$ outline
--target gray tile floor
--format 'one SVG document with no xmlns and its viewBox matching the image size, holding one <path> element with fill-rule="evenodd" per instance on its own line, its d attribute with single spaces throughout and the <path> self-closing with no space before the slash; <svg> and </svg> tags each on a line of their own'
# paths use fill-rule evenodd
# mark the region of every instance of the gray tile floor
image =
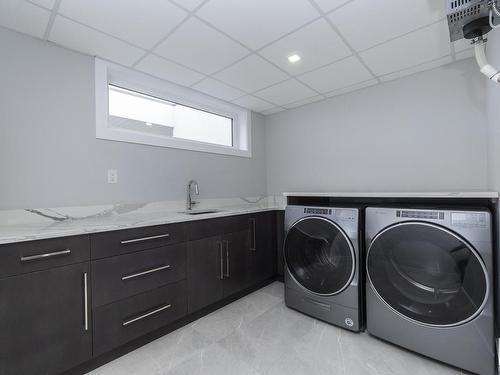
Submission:
<svg viewBox="0 0 500 375">
<path fill-rule="evenodd" d="M 284 305 L 283 284 L 276 282 L 225 307 L 93 371 L 91 375 L 182 375 L 282 375 L 338 375 L 436 375 L 461 374 L 461 372 L 378 340 L 366 334 L 356 334 L 324 323 L 289 309 Z"/>
</svg>

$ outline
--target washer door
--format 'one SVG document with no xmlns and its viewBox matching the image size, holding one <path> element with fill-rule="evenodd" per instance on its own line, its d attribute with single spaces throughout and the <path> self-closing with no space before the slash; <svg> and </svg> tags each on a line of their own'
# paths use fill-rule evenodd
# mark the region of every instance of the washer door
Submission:
<svg viewBox="0 0 500 375">
<path fill-rule="evenodd" d="M 284 253 L 286 264 L 292 276 L 298 283 L 311 292 L 321 295 L 332 295 L 340 293 L 349 285 L 353 277 L 355 268 L 355 257 L 353 247 L 347 236 L 334 222 L 322 217 L 312 217 L 304 218 L 296 222 L 289 230 L 285 240 Z"/>
<path fill-rule="evenodd" d="M 487 299 L 489 286 L 486 269 L 482 260 L 476 251 L 459 236 L 437 225 L 419 222 L 405 222 L 386 228 L 374 238 L 368 250 L 367 259 L 367 272 L 372 288 L 385 303 L 398 313 L 415 322 L 431 326 L 445 327 L 459 325 L 471 320 L 481 312 Z"/>
</svg>

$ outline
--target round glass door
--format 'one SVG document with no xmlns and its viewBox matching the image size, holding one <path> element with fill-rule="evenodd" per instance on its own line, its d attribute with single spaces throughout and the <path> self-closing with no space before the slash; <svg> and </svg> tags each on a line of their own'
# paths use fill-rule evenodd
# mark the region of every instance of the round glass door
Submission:
<svg viewBox="0 0 500 375">
<path fill-rule="evenodd" d="M 350 283 L 354 274 L 355 262 L 353 247 L 345 234 L 334 222 L 322 217 L 307 217 L 296 222 L 290 229 L 285 240 L 284 251 L 286 264 L 293 278 L 306 289 L 314 293 L 322 295 L 331 295 L 339 293 L 345 289 Z"/>
<path fill-rule="evenodd" d="M 488 280 L 484 264 L 475 250 L 458 236 L 447 230 L 435 225 L 417 222 L 409 222 L 389 227 L 377 235 L 368 249 L 367 262 L 367 271 L 369 280 L 373 288 L 380 298 L 395 311 L 416 322 L 432 326 L 451 326 L 465 323 L 481 312 L 488 294 Z"/>
</svg>

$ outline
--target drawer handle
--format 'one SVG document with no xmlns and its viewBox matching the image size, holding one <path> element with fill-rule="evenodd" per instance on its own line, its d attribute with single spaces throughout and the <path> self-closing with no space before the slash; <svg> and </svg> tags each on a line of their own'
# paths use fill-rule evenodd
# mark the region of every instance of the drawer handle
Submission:
<svg viewBox="0 0 500 375">
<path fill-rule="evenodd" d="M 250 251 L 255 251 L 257 250 L 256 246 L 256 219 L 252 218 L 253 219 L 250 219 L 252 226 L 252 244 L 250 247 Z"/>
<path fill-rule="evenodd" d="M 89 314 L 88 293 L 88 275 L 86 272 L 83 274 L 84 290 L 84 330 L 87 331 L 89 330 Z"/>
<path fill-rule="evenodd" d="M 223 275 L 224 277 L 229 278 L 230 276 L 230 263 L 229 256 L 230 258 L 229 249 L 229 241 L 227 240 L 222 241 L 224 242 L 226 249 L 226 261 L 227 273 Z"/>
<path fill-rule="evenodd" d="M 122 323 L 123 326 L 127 326 L 133 323 L 141 320 L 151 316 L 167 309 L 171 308 L 171 306 L 172 305 L 168 304 L 149 312 L 136 317 L 136 318 L 131 319 L 126 321 Z"/>
<path fill-rule="evenodd" d="M 72 251 L 68 249 L 65 250 L 48 253 L 40 254 L 29 256 L 21 256 L 20 260 L 22 261 L 20 262 L 26 262 L 44 259 L 59 256 L 65 255 L 69 255 Z"/>
<path fill-rule="evenodd" d="M 217 246 L 219 250 L 220 262 L 220 274 L 218 277 L 218 279 L 223 280 L 224 278 L 224 269 L 223 254 L 223 250 L 222 241 L 217 241 Z"/>
<path fill-rule="evenodd" d="M 151 269 L 141 272 L 124 276 L 122 278 L 123 281 L 133 279 L 138 277 L 147 275 L 164 270 L 168 269 L 172 266 L 168 265 L 164 265 L 166 266 L 163 266 Z"/>
<path fill-rule="evenodd" d="M 161 234 L 163 235 L 158 235 L 154 236 L 139 238 L 134 239 L 126 240 L 121 241 L 121 244 L 124 245 L 134 243 L 141 242 L 158 239 L 170 237 L 170 234 Z"/>
</svg>

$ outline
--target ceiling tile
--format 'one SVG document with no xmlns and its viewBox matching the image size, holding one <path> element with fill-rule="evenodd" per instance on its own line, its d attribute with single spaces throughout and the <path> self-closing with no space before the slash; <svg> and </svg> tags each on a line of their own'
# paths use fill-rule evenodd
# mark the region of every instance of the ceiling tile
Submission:
<svg viewBox="0 0 500 375">
<path fill-rule="evenodd" d="M 38 5 L 48 9 L 52 9 L 55 3 L 55 0 L 27 0 L 30 2 Z"/>
<path fill-rule="evenodd" d="M 172 2 L 177 4 L 182 7 L 190 11 L 192 11 L 194 10 L 203 3 L 204 0 L 172 0 Z"/>
<path fill-rule="evenodd" d="M 396 72 L 385 75 L 380 77 L 380 80 L 384 81 L 388 81 L 415 74 L 421 72 L 439 67 L 440 66 L 448 64 L 454 61 L 451 56 L 447 56 L 442 58 L 413 67 Z"/>
<path fill-rule="evenodd" d="M 457 53 L 465 50 L 473 48 L 473 45 L 472 45 L 470 40 L 465 39 L 461 39 L 461 40 L 454 42 L 453 43 L 454 48 Z"/>
<path fill-rule="evenodd" d="M 293 79 L 287 81 L 279 83 L 278 84 L 257 92 L 254 95 L 267 101 L 275 104 L 280 106 L 286 104 L 294 102 L 317 95 L 317 93 L 306 86 L 299 82 Z"/>
<path fill-rule="evenodd" d="M 350 44 L 358 51 L 363 50 L 439 20 L 445 16 L 445 2 L 433 0 L 376 0 L 355 0 L 330 14 L 330 18 Z"/>
<path fill-rule="evenodd" d="M 164 0 L 144 0 L 140 1 L 132 0 L 63 0 L 59 9 L 59 13 L 75 20 L 146 49 L 150 49 L 185 18 L 187 13 L 176 6 Z"/>
<path fill-rule="evenodd" d="M 249 51 L 237 43 L 197 19 L 192 18 L 178 29 L 155 50 L 156 53 L 196 70 L 207 74 L 211 74 L 225 67 L 249 54 Z"/>
<path fill-rule="evenodd" d="M 329 12 L 334 9 L 339 7 L 347 3 L 352 0 L 314 0 L 315 3 L 325 12 Z"/>
<path fill-rule="evenodd" d="M 216 80 L 209 78 L 207 78 L 191 87 L 194 89 L 200 91 L 212 96 L 225 100 L 230 101 L 245 95 L 243 91 L 233 88 L 223 83 Z"/>
<path fill-rule="evenodd" d="M 230 85 L 247 92 L 253 92 L 287 79 L 287 75 L 260 57 L 255 55 L 251 55 L 225 70 L 216 74 L 215 77 L 225 82 Z"/>
<path fill-rule="evenodd" d="M 233 101 L 233 103 L 243 107 L 246 108 L 250 109 L 257 112 L 262 112 L 270 109 L 275 107 L 275 106 L 259 98 L 249 95 L 248 95 Z"/>
<path fill-rule="evenodd" d="M 185 86 L 190 86 L 204 77 L 203 75 L 157 56 L 150 54 L 142 60 L 135 67 L 136 69 L 165 80 Z"/>
<path fill-rule="evenodd" d="M 471 49 L 466 50 L 456 53 L 455 58 L 456 56 L 456 60 L 461 60 L 471 58 L 475 58 L 475 50 L 471 48 Z"/>
<path fill-rule="evenodd" d="M 10 29 L 37 37 L 42 38 L 46 29 L 50 16 L 50 12 L 27 2 L 16 0 L 0 0 L 0 25 Z"/>
<path fill-rule="evenodd" d="M 284 108 L 290 109 L 299 107 L 304 105 L 311 104 L 316 102 L 321 101 L 325 99 L 325 97 L 321 95 L 319 95 L 292 103 L 283 106 L 286 107 Z"/>
<path fill-rule="evenodd" d="M 230 35 L 252 49 L 257 49 L 273 41 L 287 33 L 301 26 L 319 16 L 319 14 L 307 0 L 263 0 L 241 1 L 211 0 L 198 11 L 198 16 L 206 20 L 219 29 Z"/>
<path fill-rule="evenodd" d="M 260 51 L 259 53 L 277 65 L 281 67 L 293 75 L 301 74 L 345 57 L 351 55 L 351 51 L 338 35 L 325 20 L 321 19 L 283 38 Z M 290 63 L 287 57 L 294 54 L 301 56 L 301 60 L 296 63 Z"/>
<path fill-rule="evenodd" d="M 125 65 L 130 66 L 136 62 L 140 57 L 144 55 L 144 51 L 114 38 L 72 21 L 57 15 L 49 37 L 50 41 L 80 52 L 105 59 Z"/>
<path fill-rule="evenodd" d="M 311 72 L 305 74 L 298 77 L 299 80 L 307 84 L 311 87 L 322 93 L 328 92 L 355 84 L 373 78 L 369 72 L 356 57 L 350 57 L 343 60 Z"/>
<path fill-rule="evenodd" d="M 325 96 L 330 97 L 338 96 L 341 95 L 359 90 L 360 90 L 364 88 L 376 85 L 379 82 L 375 79 L 370 79 L 370 80 L 352 85 L 350 86 L 335 90 L 331 92 L 325 94 Z"/>
<path fill-rule="evenodd" d="M 373 48 L 359 54 L 376 75 L 382 75 L 408 68 L 419 64 L 440 58 L 449 55 L 451 52 L 447 22 L 443 21 L 422 29 Z"/>
<path fill-rule="evenodd" d="M 286 110 L 280 107 L 275 107 L 265 111 L 260 112 L 262 113 L 260 114 L 266 115 L 270 115 L 278 113 L 283 111 Z"/>
</svg>

